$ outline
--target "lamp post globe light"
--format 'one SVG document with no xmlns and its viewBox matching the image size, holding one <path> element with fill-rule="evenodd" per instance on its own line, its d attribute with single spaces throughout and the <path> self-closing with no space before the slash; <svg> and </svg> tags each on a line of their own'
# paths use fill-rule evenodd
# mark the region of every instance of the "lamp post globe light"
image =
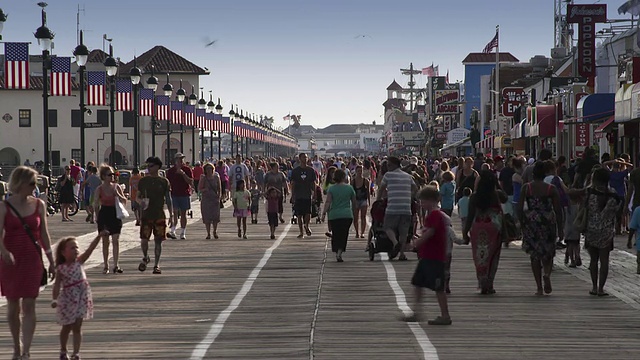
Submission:
<svg viewBox="0 0 640 360">
<path fill-rule="evenodd" d="M 117 73 L 118 68 L 118 64 L 113 55 L 113 47 L 111 44 L 109 47 L 109 57 L 105 58 L 104 64 L 106 72 L 109 78 L 109 96 L 110 102 L 109 106 L 110 116 L 110 148 L 111 146 L 110 153 L 109 162 L 111 166 L 116 167 L 117 165 L 115 157 L 115 77 Z"/>
<path fill-rule="evenodd" d="M 88 59 L 89 51 L 87 47 L 83 43 L 83 30 L 80 31 L 79 43 L 73 53 L 76 59 L 76 63 L 78 67 L 79 93 L 80 125 L 81 158 L 79 159 L 83 167 L 86 163 L 85 152 L 85 132 L 84 115 L 87 110 L 85 106 L 85 88 L 84 90 L 85 82 L 85 66 Z"/>
<path fill-rule="evenodd" d="M 222 160 L 221 151 L 221 130 L 219 127 L 218 132 L 218 160 Z M 222 115 L 223 111 L 223 108 L 220 103 L 220 98 L 218 98 L 218 103 L 215 107 L 215 110 L 218 115 Z M 220 118 L 220 124 L 219 122 L 220 126 L 222 122 L 221 116 Z"/>
<path fill-rule="evenodd" d="M 234 125 L 235 113 L 232 106 L 231 110 L 229 112 L 229 119 L 230 139 L 230 147 L 229 154 L 230 152 L 230 157 L 234 157 Z"/>
<path fill-rule="evenodd" d="M 147 80 L 147 88 L 153 91 L 152 98 L 152 110 L 155 106 L 155 92 L 158 86 L 158 80 L 154 73 L 155 67 L 152 63 L 151 68 L 151 76 Z M 155 141 L 156 135 L 156 122 L 155 113 L 156 112 L 152 111 L 151 120 L 151 152 L 152 152 L 151 156 L 155 157 L 156 151 L 156 145 Z"/>
<path fill-rule="evenodd" d="M 233 132 L 235 137 L 236 135 L 235 124 L 236 122 L 240 122 L 240 113 L 237 108 L 237 104 L 236 107 L 236 111 L 234 117 L 234 130 Z M 240 138 L 238 135 L 235 140 L 235 147 L 233 150 L 234 155 L 233 156 L 237 155 L 239 153 L 238 148 L 238 143 L 240 142 Z"/>
<path fill-rule="evenodd" d="M 167 165 L 171 157 L 171 121 L 167 120 L 166 147 L 166 153 Z M 163 88 L 163 94 L 170 98 L 173 92 L 173 86 L 170 82 L 169 72 L 166 75 L 166 82 Z"/>
<path fill-rule="evenodd" d="M 139 117 L 139 110 L 138 87 L 139 87 L 142 75 L 142 72 L 137 66 L 136 58 L 134 56 L 134 62 L 133 66 L 130 70 L 129 74 L 132 85 L 133 97 L 134 132 L 134 168 L 138 168 L 140 161 L 140 150 Z"/>
<path fill-rule="evenodd" d="M 44 164 L 43 175 L 50 177 L 51 173 L 49 135 L 48 92 L 48 76 L 47 71 L 50 65 L 49 55 L 52 45 L 52 41 L 55 35 L 46 25 L 46 15 L 45 8 L 48 4 L 42 2 L 37 5 L 41 6 L 42 24 L 36 31 L 34 35 L 37 40 L 42 53 L 42 65 L 43 73 L 42 77 L 43 87 L 43 108 L 44 156 Z"/>
<path fill-rule="evenodd" d="M 211 114 L 215 113 L 215 104 L 212 99 L 212 91 L 209 91 L 210 97 L 210 98 L 206 105 L 207 109 L 207 113 L 211 113 Z M 210 150 L 209 154 L 211 159 L 213 159 L 213 132 L 211 129 L 209 132 L 209 146 Z"/>
<path fill-rule="evenodd" d="M 245 139 L 239 137 L 238 140 L 240 144 L 240 152 L 241 156 L 244 156 L 245 152 Z M 243 128 L 246 123 L 245 116 L 244 117 L 243 112 L 241 109 L 240 113 L 239 120 Z"/>
<path fill-rule="evenodd" d="M 192 85 L 192 91 L 188 98 L 188 104 L 192 106 L 196 106 L 198 101 L 197 95 L 195 93 L 195 87 L 196 86 Z M 192 132 L 192 165 L 195 161 L 195 131 L 196 127 L 192 126 L 191 128 Z M 183 143 L 184 135 L 183 137 L 183 132 L 181 132 L 181 143 Z M 184 154 L 183 148 L 181 152 L 183 152 Z"/>
<path fill-rule="evenodd" d="M 180 81 L 180 87 L 176 92 L 176 96 L 178 101 L 182 103 L 183 103 L 183 111 L 185 110 L 184 105 L 186 97 L 186 92 L 182 85 L 182 78 Z M 181 121 L 180 124 L 180 152 L 184 154 L 184 143 L 183 139 L 184 127 L 183 121 Z"/>
<path fill-rule="evenodd" d="M 204 127 L 201 127 L 199 131 L 200 137 L 200 161 L 204 164 L 204 134 L 205 132 Z M 207 110 L 207 103 L 205 99 L 204 100 L 203 88 L 201 88 L 201 96 L 198 102 L 198 109 L 203 110 Z M 196 128 L 195 125 L 192 133 L 193 153 L 193 164 L 195 164 L 195 132 Z"/>
</svg>

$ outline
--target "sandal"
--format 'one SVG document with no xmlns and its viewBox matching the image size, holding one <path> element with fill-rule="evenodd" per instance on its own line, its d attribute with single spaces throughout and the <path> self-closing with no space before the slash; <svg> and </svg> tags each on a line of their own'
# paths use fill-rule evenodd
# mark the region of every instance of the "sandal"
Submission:
<svg viewBox="0 0 640 360">
<path fill-rule="evenodd" d="M 544 291 L 546 294 L 550 294 L 552 292 L 552 288 L 549 276 L 543 276 L 544 286 Z"/>
<path fill-rule="evenodd" d="M 109 274 L 109 270 L 106 266 L 103 270 L 103 274 Z"/>
<path fill-rule="evenodd" d="M 402 256 L 398 257 L 398 261 L 406 261 L 408 260 L 406 256 L 407 255 L 402 254 L 404 255 L 400 255 Z"/>
<path fill-rule="evenodd" d="M 218 239 L 219 238 L 217 233 L 214 232 L 214 239 Z"/>
<path fill-rule="evenodd" d="M 589 293 L 589 295 L 596 296 L 598 295 L 598 292 L 595 290 L 590 290 Z"/>
<path fill-rule="evenodd" d="M 414 313 L 414 314 L 406 316 L 402 316 L 400 319 L 405 322 L 418 322 L 421 320 L 419 316 Z"/>
<path fill-rule="evenodd" d="M 208 240 L 212 239 L 211 238 L 210 234 L 209 236 L 208 234 L 205 239 Z"/>
<path fill-rule="evenodd" d="M 122 268 L 121 268 L 117 266 L 115 268 L 114 266 L 113 273 L 116 274 L 122 274 L 123 272 Z"/>
<path fill-rule="evenodd" d="M 452 323 L 452 322 L 451 318 L 445 318 L 441 316 L 438 316 L 436 319 L 428 321 L 428 325 L 451 325 Z"/>
<path fill-rule="evenodd" d="M 600 297 L 604 297 L 609 296 L 609 294 L 603 291 L 602 292 L 598 292 L 597 296 Z"/>
<path fill-rule="evenodd" d="M 154 274 L 162 274 L 162 272 L 159 266 L 154 266 L 153 273 Z"/>
</svg>

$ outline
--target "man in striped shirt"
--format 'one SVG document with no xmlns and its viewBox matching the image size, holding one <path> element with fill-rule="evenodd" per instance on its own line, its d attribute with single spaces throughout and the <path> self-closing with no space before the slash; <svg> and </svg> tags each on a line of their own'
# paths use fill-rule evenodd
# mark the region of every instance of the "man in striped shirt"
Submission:
<svg viewBox="0 0 640 360">
<path fill-rule="evenodd" d="M 386 191 L 387 197 L 387 205 L 384 220 L 384 227 L 387 235 L 394 245 L 394 249 L 390 254 L 390 258 L 393 258 L 399 254 L 399 260 L 408 260 L 404 254 L 404 246 L 407 240 L 412 220 L 412 194 L 416 193 L 417 187 L 410 174 L 402 171 L 400 159 L 392 156 L 387 159 L 387 163 L 389 171 L 385 174 L 381 182 L 378 193 L 379 200 Z"/>
</svg>

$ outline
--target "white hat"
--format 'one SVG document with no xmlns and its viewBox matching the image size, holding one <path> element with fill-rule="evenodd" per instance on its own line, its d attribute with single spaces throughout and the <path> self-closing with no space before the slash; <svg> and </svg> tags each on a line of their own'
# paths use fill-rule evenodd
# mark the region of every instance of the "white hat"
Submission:
<svg viewBox="0 0 640 360">
<path fill-rule="evenodd" d="M 183 158 L 185 158 L 185 155 L 183 153 L 179 152 L 174 155 L 174 159 Z"/>
<path fill-rule="evenodd" d="M 535 161 L 536 160 L 532 157 L 533 158 L 529 158 L 527 163 L 530 165 L 534 163 Z"/>
</svg>

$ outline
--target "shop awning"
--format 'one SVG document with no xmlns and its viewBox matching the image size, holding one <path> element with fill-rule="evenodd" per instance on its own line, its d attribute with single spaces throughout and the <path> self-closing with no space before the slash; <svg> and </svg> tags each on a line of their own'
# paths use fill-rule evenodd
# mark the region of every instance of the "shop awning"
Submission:
<svg viewBox="0 0 640 360">
<path fill-rule="evenodd" d="M 604 122 L 593 131 L 596 132 L 606 132 L 612 128 L 615 123 L 615 117 L 613 116 L 611 116 L 608 120 Z"/>
<path fill-rule="evenodd" d="M 471 147 L 470 137 L 467 137 L 463 139 L 458 141 L 451 144 L 448 144 L 440 149 L 440 151 L 444 151 L 460 147 Z"/>
<path fill-rule="evenodd" d="M 556 131 L 557 125 L 556 126 L 557 117 L 556 113 L 557 109 L 556 105 L 539 105 L 536 107 L 537 117 L 537 130 L 536 132 L 538 137 L 553 137 L 556 135 Z"/>
<path fill-rule="evenodd" d="M 588 122 L 601 121 L 607 119 L 614 114 L 615 100 L 615 94 L 611 93 L 599 93 L 593 94 L 581 98 L 577 106 L 577 122 Z"/>
</svg>

